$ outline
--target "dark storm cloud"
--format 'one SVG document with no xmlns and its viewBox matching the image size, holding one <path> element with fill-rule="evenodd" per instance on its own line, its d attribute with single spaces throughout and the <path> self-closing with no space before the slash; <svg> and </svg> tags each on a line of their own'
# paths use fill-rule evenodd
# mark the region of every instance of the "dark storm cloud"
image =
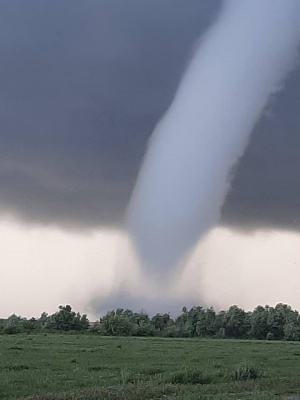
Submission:
<svg viewBox="0 0 300 400">
<path fill-rule="evenodd" d="M 56 0 L 52 1 L 22 0 L 13 2 L 7 0 L 0 3 L 0 101 L 1 108 L 0 155 L 0 203 L 2 211 L 9 211 L 29 220 L 84 225 L 116 224 L 120 222 L 130 194 L 145 147 L 146 140 L 156 122 L 170 102 L 194 40 L 209 23 L 218 1 L 203 2 L 191 1 L 188 9 L 181 0 L 150 1 L 144 0 L 106 0 L 96 1 Z"/>
<path fill-rule="evenodd" d="M 146 142 L 156 123 L 170 103 L 196 40 L 211 22 L 220 5 L 220 0 L 163 0 L 88 0 L 84 1 L 70 0 L 5 0 L 0 3 L 0 203 L 1 211 L 12 213 L 29 221 L 84 226 L 116 225 L 121 222 L 145 150 Z M 270 113 L 263 117 L 254 134 L 249 147 L 238 169 L 232 192 L 224 208 L 223 222 L 238 226 L 251 224 L 299 227 L 300 183 L 299 131 L 300 121 L 298 110 L 300 91 L 300 73 L 295 73 L 288 83 L 287 90 L 272 102 Z"/>
<path fill-rule="evenodd" d="M 299 109 L 300 101 L 300 71 L 299 69 L 289 77 L 284 91 L 279 95 L 271 99 L 269 107 L 264 114 L 253 133 L 249 146 L 237 169 L 231 192 L 223 208 L 223 223 L 234 225 L 245 229 L 259 227 L 275 227 L 299 230 L 300 226 L 300 117 Z"/>
</svg>

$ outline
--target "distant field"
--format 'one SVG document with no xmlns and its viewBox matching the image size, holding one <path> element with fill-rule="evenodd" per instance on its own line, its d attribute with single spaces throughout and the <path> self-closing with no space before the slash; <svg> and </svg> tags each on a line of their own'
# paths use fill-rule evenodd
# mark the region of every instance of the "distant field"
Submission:
<svg viewBox="0 0 300 400">
<path fill-rule="evenodd" d="M 287 394 L 300 392 L 300 343 L 226 340 L 216 340 L 100 337 L 95 335 L 77 335 L 40 334 L 36 335 L 0 335 L 0 399 L 19 398 L 69 400 L 124 399 L 132 400 L 155 399 L 278 399 Z M 251 374 L 258 379 L 247 379 Z M 247 363 L 246 369 L 239 365 Z"/>
</svg>

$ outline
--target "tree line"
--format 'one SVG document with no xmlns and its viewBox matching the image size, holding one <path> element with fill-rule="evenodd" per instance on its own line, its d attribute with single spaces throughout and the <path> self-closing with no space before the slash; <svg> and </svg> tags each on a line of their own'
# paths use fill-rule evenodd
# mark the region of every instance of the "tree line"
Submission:
<svg viewBox="0 0 300 400">
<path fill-rule="evenodd" d="M 33 317 L 29 319 L 14 314 L 5 319 L 0 320 L 0 333 L 5 334 L 12 334 L 38 332 L 49 332 L 86 331 L 90 330 L 90 322 L 85 314 L 81 316 L 80 313 L 74 312 L 69 304 L 65 306 L 59 306 L 59 310 L 55 313 L 49 316 L 45 311 L 41 314 L 40 318 L 37 319 Z"/>
<path fill-rule="evenodd" d="M 235 305 L 231 306 L 228 310 L 216 312 L 213 307 L 207 308 L 196 306 L 189 309 L 183 307 L 179 316 L 172 318 L 169 313 L 157 314 L 151 317 L 143 312 L 137 312 L 127 309 L 117 309 L 108 312 L 95 323 L 90 323 L 86 315 L 81 315 L 72 310 L 71 305 L 60 306 L 57 312 L 51 315 L 43 312 L 40 317 L 27 319 L 13 314 L 7 319 L 0 320 L 0 334 L 10 334 L 38 332 L 88 332 L 108 336 L 147 336 L 170 337 L 185 337 L 189 338 L 198 337 L 250 339 L 300 341 L 300 317 L 298 311 L 292 309 L 289 305 L 280 303 L 274 307 L 266 306 L 258 306 L 252 311 L 247 312 Z"/>
</svg>

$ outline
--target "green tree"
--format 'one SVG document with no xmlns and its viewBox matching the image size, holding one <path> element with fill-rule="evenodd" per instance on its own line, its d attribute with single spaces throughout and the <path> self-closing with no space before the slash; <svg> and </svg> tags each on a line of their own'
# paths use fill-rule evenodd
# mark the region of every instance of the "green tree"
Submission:
<svg viewBox="0 0 300 400">
<path fill-rule="evenodd" d="M 23 322 L 23 329 L 28 333 L 32 332 L 37 331 L 40 329 L 40 322 L 33 317 L 28 320 L 26 318 Z"/>
<path fill-rule="evenodd" d="M 260 339 L 258 340 L 266 339 L 267 334 L 269 333 L 268 314 L 268 308 L 266 309 L 262 306 L 257 306 L 251 314 L 250 317 L 250 336 L 251 338 Z"/>
<path fill-rule="evenodd" d="M 48 328 L 61 331 L 81 330 L 85 330 L 89 328 L 89 322 L 86 315 L 81 316 L 80 314 L 73 311 L 70 305 L 63 306 L 59 306 L 59 311 L 54 314 L 50 316 L 50 318 L 46 317 L 45 327 Z"/>
<path fill-rule="evenodd" d="M 23 321 L 22 317 L 12 314 L 13 315 L 9 316 L 4 325 L 3 329 L 3 333 L 8 334 L 14 334 L 21 333 L 23 330 Z"/>
<path fill-rule="evenodd" d="M 233 304 L 225 314 L 224 317 L 226 337 L 233 338 L 242 338 L 247 336 L 250 327 L 249 316 L 244 310 Z"/>
<path fill-rule="evenodd" d="M 300 330 L 299 326 L 295 325 L 296 324 L 292 322 L 288 322 L 284 327 L 284 339 L 288 341 L 299 341 L 300 337 Z"/>
<path fill-rule="evenodd" d="M 109 311 L 105 316 L 100 319 L 100 333 L 107 335 L 114 335 L 127 336 L 132 334 L 133 328 L 133 324 L 130 318 L 131 313 L 128 313 L 128 309 L 125 313 L 123 309 L 116 309 L 118 310 Z"/>
<path fill-rule="evenodd" d="M 166 314 L 159 314 L 159 313 L 152 317 L 151 322 L 155 331 L 158 335 L 163 335 L 163 334 L 165 330 L 168 326 L 170 322 L 171 319 L 169 314 L 165 313 Z"/>
</svg>

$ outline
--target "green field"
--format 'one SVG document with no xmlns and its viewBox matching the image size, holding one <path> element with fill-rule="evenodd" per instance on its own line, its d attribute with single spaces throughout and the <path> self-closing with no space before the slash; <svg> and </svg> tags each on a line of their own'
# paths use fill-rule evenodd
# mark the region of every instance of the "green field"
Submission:
<svg viewBox="0 0 300 400">
<path fill-rule="evenodd" d="M 46 334 L 28 335 L 0 335 L 1 350 L 0 359 L 0 399 L 20 398 L 41 399 L 91 399 L 126 399 L 130 400 L 147 399 L 273 399 L 300 392 L 300 343 L 254 341 L 220 340 L 139 338 L 102 337 L 95 335 Z M 242 364 L 252 365 L 255 379 L 248 379 L 249 369 L 244 372 Z"/>
</svg>

